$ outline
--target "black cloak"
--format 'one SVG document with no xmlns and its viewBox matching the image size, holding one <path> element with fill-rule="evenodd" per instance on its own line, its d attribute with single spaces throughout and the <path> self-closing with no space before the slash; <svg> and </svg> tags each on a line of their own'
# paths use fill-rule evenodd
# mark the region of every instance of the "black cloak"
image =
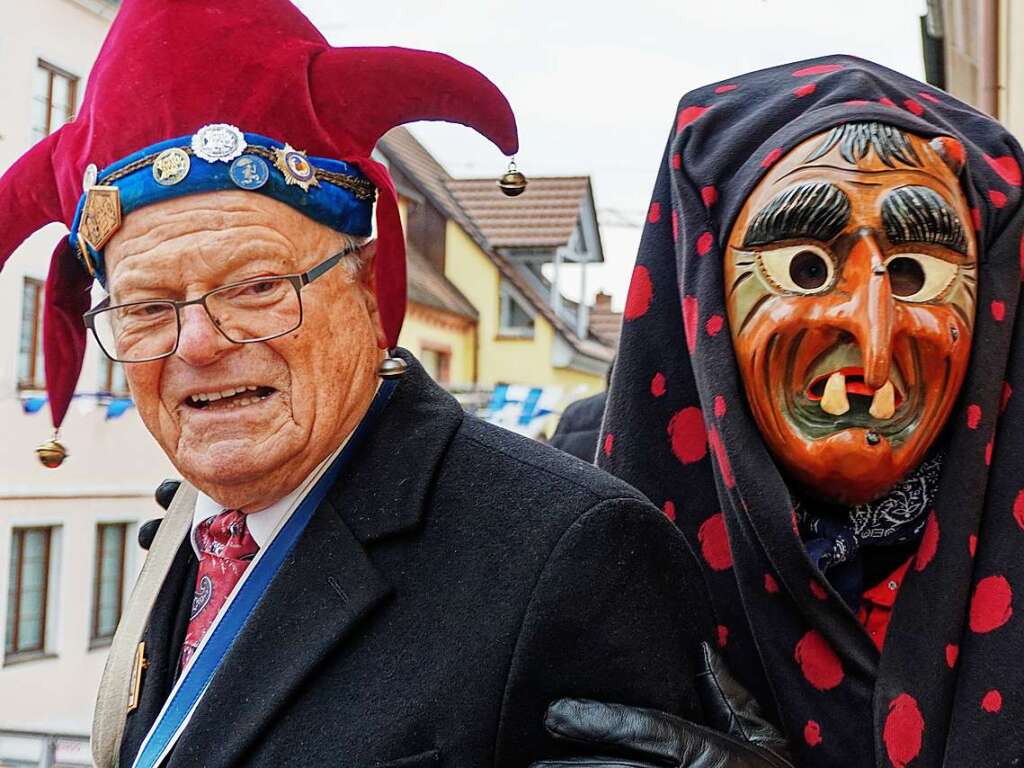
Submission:
<svg viewBox="0 0 1024 768">
<path fill-rule="evenodd" d="M 1021 147 L 1000 124 L 943 92 L 865 60 L 834 56 L 767 69 L 693 91 L 682 97 L 658 176 L 627 301 L 620 351 L 611 387 L 598 464 L 640 489 L 674 519 L 702 559 L 726 661 L 788 734 L 800 766 L 1015 766 L 1024 756 L 1024 324 L 1017 312 L 1022 260 Z M 926 138 L 945 134 L 963 141 L 968 161 L 959 179 L 973 211 L 979 246 L 979 294 L 970 368 L 944 436 L 946 458 L 921 542 L 897 599 L 884 649 L 880 655 L 852 611 L 812 563 L 795 529 L 791 492 L 765 446 L 745 401 L 726 318 L 723 282 L 723 244 L 746 198 L 773 163 L 804 139 L 842 123 L 880 121 Z"/>
</svg>

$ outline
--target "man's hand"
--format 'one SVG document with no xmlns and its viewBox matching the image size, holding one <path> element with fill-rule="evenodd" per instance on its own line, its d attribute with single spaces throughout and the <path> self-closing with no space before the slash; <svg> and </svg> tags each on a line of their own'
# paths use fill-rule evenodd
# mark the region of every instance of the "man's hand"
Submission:
<svg viewBox="0 0 1024 768">
<path fill-rule="evenodd" d="M 580 757 L 535 763 L 531 768 L 736 768 L 791 768 L 783 736 L 764 718 L 756 701 L 727 671 L 718 655 L 706 644 L 702 644 L 702 667 L 697 676 L 697 686 L 709 725 L 698 725 L 669 714 L 653 710 L 575 699 L 561 699 L 549 707 L 545 721 L 546 728 L 553 736 L 607 756 Z"/>
</svg>

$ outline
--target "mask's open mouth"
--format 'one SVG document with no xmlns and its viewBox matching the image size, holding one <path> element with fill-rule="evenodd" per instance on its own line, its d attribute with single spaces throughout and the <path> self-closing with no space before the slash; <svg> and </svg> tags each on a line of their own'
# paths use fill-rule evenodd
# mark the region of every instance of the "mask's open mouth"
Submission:
<svg viewBox="0 0 1024 768">
<path fill-rule="evenodd" d="M 190 395 L 182 402 L 188 407 L 200 410 L 218 410 L 242 407 L 255 404 L 271 396 L 278 391 L 271 386 L 244 385 L 219 391 L 201 392 Z"/>
<path fill-rule="evenodd" d="M 818 376 L 812 380 L 805 390 L 805 395 L 809 401 L 818 403 L 823 411 L 834 416 L 841 416 L 851 411 L 864 412 L 877 419 L 886 420 L 891 419 L 899 407 L 905 400 L 905 396 L 890 378 L 880 389 L 874 390 L 864 382 L 864 369 L 860 367 L 845 367 Z"/>
</svg>

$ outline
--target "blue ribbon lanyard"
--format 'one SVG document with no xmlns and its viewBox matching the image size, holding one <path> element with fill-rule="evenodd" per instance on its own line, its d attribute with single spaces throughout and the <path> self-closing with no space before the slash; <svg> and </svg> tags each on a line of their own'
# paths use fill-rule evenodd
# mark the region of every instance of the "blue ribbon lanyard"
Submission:
<svg viewBox="0 0 1024 768">
<path fill-rule="evenodd" d="M 392 380 L 382 383 L 366 414 L 342 450 L 304 498 L 270 543 L 261 551 L 244 576 L 244 581 L 211 630 L 180 679 L 142 745 L 131 768 L 156 768 L 167 756 L 181 734 L 223 660 L 251 614 L 327 493 L 376 421 L 398 383 Z"/>
</svg>

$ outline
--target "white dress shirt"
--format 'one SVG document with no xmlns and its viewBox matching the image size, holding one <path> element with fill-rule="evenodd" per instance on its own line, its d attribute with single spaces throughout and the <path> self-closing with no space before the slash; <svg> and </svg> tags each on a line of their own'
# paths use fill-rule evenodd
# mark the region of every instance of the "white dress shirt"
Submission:
<svg viewBox="0 0 1024 768">
<path fill-rule="evenodd" d="M 271 541 L 290 515 L 288 510 L 297 509 L 300 496 L 312 489 L 316 479 L 328 468 L 348 441 L 347 437 L 344 442 L 323 461 L 295 490 L 265 509 L 246 515 L 246 521 L 249 532 L 261 550 Z M 224 512 L 226 508 L 199 490 L 195 505 L 190 540 L 197 559 L 200 555 L 197 541 L 197 530 L 200 524 Z"/>
</svg>

